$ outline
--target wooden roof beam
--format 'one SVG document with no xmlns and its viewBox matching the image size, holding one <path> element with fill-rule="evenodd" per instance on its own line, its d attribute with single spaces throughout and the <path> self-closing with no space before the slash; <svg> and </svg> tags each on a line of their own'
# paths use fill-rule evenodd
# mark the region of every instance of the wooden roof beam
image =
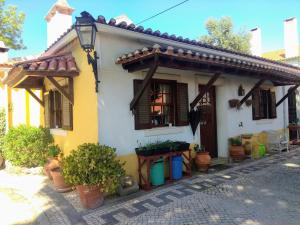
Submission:
<svg viewBox="0 0 300 225">
<path fill-rule="evenodd" d="M 287 94 L 286 94 L 276 103 L 276 107 L 278 107 L 285 99 L 289 97 L 289 95 L 293 93 L 300 85 L 300 84 L 298 84 L 288 90 Z"/>
<path fill-rule="evenodd" d="M 158 67 L 158 56 L 155 56 L 153 64 L 149 69 L 145 78 L 142 83 L 141 87 L 136 94 L 130 104 L 130 110 L 133 110 L 137 103 L 140 98 L 144 92 L 146 88 L 149 84 L 156 71 Z"/>
<path fill-rule="evenodd" d="M 39 103 L 43 108 L 45 104 L 44 105 L 44 101 L 39 98 L 31 89 L 27 88 L 24 89 Z"/>
<path fill-rule="evenodd" d="M 213 85 L 216 80 L 220 77 L 221 73 L 215 73 L 208 82 L 203 89 L 196 97 L 190 105 L 190 107 L 192 110 L 201 99 L 202 99 L 206 92 L 210 91 L 209 90 Z"/>
<path fill-rule="evenodd" d="M 244 97 L 238 104 L 238 108 L 241 107 L 241 106 L 252 94 L 256 89 L 260 87 L 265 80 L 266 79 L 260 79 L 253 87 Z"/>
</svg>

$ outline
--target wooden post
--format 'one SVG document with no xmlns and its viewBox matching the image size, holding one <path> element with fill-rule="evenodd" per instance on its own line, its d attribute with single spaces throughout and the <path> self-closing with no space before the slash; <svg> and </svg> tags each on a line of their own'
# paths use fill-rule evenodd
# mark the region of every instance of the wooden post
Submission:
<svg viewBox="0 0 300 225">
<path fill-rule="evenodd" d="M 238 107 L 240 107 L 252 94 L 258 87 L 259 89 L 259 87 L 265 80 L 266 79 L 262 79 L 258 81 L 254 86 L 244 97 L 238 104 Z"/>
<path fill-rule="evenodd" d="M 206 92 L 208 92 L 211 87 L 214 83 L 219 77 L 222 74 L 220 73 L 215 73 L 213 76 L 208 82 L 205 86 L 203 90 L 201 90 L 201 91 L 196 97 L 190 105 L 190 106 L 192 110 L 201 99 L 202 99 Z"/>
<path fill-rule="evenodd" d="M 31 89 L 27 88 L 25 88 L 28 93 L 43 107 L 44 107 L 44 101 L 42 100 L 37 96 L 36 95 Z"/>
<path fill-rule="evenodd" d="M 158 56 L 155 56 L 153 65 L 150 67 L 145 78 L 142 83 L 141 87 L 136 94 L 130 104 L 130 110 L 133 110 L 138 101 L 144 92 L 146 88 L 150 82 L 153 76 L 157 69 L 158 65 Z"/>
<path fill-rule="evenodd" d="M 300 84 L 298 84 L 288 90 L 287 94 L 286 94 L 276 103 L 276 107 L 278 107 L 287 97 L 288 99 L 288 96 L 294 92 L 300 85 Z"/>
<path fill-rule="evenodd" d="M 52 77 L 47 77 L 47 78 L 50 82 L 63 96 L 67 98 L 72 105 L 74 105 L 74 100 L 72 95 L 66 92 L 62 86 Z M 72 83 L 71 86 L 73 86 L 72 84 L 74 83 Z"/>
</svg>

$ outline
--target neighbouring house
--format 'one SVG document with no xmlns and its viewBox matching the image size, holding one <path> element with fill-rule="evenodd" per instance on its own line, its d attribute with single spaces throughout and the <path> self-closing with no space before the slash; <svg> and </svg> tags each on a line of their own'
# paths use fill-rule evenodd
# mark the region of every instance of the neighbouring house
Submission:
<svg viewBox="0 0 300 225">
<path fill-rule="evenodd" d="M 17 63 L 3 80 L 8 87 L 31 90 L 42 90 L 43 98 L 35 97 L 45 111 L 45 126 L 50 128 L 57 144 L 59 144 L 66 154 L 84 142 L 94 142 L 115 147 L 120 159 L 127 162 L 125 166 L 127 173 L 137 176 L 138 163 L 134 149 L 141 144 L 162 140 L 177 140 L 204 145 L 213 157 L 228 157 L 228 138 L 245 133 L 257 133 L 267 130 L 285 130 L 284 102 L 287 92 L 282 87 L 300 82 L 300 69 L 294 66 L 258 57 L 214 47 L 181 37 L 129 24 L 112 19 L 108 21 L 101 15 L 94 21 L 97 29 L 95 48 L 99 56 L 97 69 L 99 81 L 98 92 L 94 91 L 96 83 L 92 67 L 88 63 L 85 52 L 81 48 L 76 32 L 72 26 L 62 34 L 50 25 L 52 21 L 61 24 L 68 20 L 62 18 L 71 17 L 73 10 L 65 1 L 58 1 L 47 14 L 48 37 L 56 36 L 57 40 L 48 47 L 42 56 L 36 59 Z M 200 112 L 199 124 L 193 135 L 188 115 L 194 110 Z M 233 100 L 239 107 L 229 107 L 229 100 Z M 246 99 L 252 99 L 249 104 L 245 104 Z"/>
<path fill-rule="evenodd" d="M 4 108 L 6 112 L 6 118 L 7 128 L 8 128 L 22 124 L 37 126 L 42 125 L 43 119 L 43 112 L 39 104 L 23 89 L 12 89 L 6 85 L 5 85 L 0 82 L 0 108 Z M 0 41 L 0 80 L 8 74 L 10 70 L 13 66 L 13 63 L 8 60 L 8 53 L 9 49 L 6 47 L 2 41 Z M 41 92 L 37 90 L 33 91 L 40 96 Z"/>
<path fill-rule="evenodd" d="M 300 54 L 299 36 L 297 18 L 293 17 L 287 19 L 283 21 L 284 33 L 284 49 L 277 50 L 268 52 L 261 54 L 261 34 L 259 28 L 253 29 L 252 32 L 253 36 L 252 41 L 252 52 L 262 56 L 262 57 L 282 62 L 296 66 L 300 67 Z M 300 95 L 299 88 L 294 89 L 294 86 L 285 86 L 286 91 L 293 90 L 293 91 L 289 96 L 286 104 L 288 105 L 288 119 L 286 123 L 294 123 L 298 121 L 300 117 Z M 297 139 L 297 132 L 291 130 L 290 135 L 290 139 Z"/>
</svg>

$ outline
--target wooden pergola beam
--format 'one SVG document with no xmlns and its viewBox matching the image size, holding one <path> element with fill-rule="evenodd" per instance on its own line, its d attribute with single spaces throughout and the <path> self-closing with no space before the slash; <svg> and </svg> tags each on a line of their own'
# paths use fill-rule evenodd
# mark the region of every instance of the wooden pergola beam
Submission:
<svg viewBox="0 0 300 225">
<path fill-rule="evenodd" d="M 144 92 L 146 88 L 149 84 L 158 67 L 158 57 L 157 55 L 154 59 L 154 63 L 153 64 L 149 69 L 145 78 L 142 83 L 141 87 L 136 94 L 130 104 L 130 110 L 133 110 L 138 101 Z"/>
<path fill-rule="evenodd" d="M 256 89 L 260 87 L 265 80 L 266 79 L 260 79 L 253 87 L 244 97 L 238 104 L 238 107 L 242 107 L 241 106 L 252 94 Z"/>
<path fill-rule="evenodd" d="M 215 73 L 208 82 L 198 95 L 196 97 L 190 105 L 190 106 L 192 110 L 201 99 L 202 99 L 206 92 L 210 91 L 209 90 L 217 79 L 220 77 L 221 73 Z"/>
<path fill-rule="evenodd" d="M 65 97 L 66 97 L 71 104 L 74 105 L 74 98 L 72 93 L 73 93 L 73 90 L 72 91 L 71 93 L 67 93 L 61 85 L 52 77 L 47 77 L 47 78 L 52 85 Z M 73 85 L 71 85 L 68 87 L 72 86 L 72 89 L 73 87 Z"/>
<path fill-rule="evenodd" d="M 298 84 L 288 90 L 287 94 L 286 94 L 276 103 L 276 107 L 278 107 L 285 99 L 289 97 L 289 95 L 293 93 L 300 85 L 300 84 Z"/>
<path fill-rule="evenodd" d="M 24 89 L 39 103 L 43 108 L 44 106 L 44 101 L 39 98 L 31 89 L 27 88 Z"/>
</svg>

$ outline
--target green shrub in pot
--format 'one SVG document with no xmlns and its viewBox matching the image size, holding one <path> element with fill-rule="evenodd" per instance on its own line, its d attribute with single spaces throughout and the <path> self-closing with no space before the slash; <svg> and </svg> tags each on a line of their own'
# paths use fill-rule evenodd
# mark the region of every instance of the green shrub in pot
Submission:
<svg viewBox="0 0 300 225">
<path fill-rule="evenodd" d="M 114 192 L 119 185 L 120 181 L 120 178 L 124 176 L 125 172 L 123 168 L 123 164 L 116 158 L 116 150 L 110 147 L 98 144 L 86 143 L 81 145 L 75 150 L 74 150 L 67 156 L 62 159 L 61 163 L 63 171 L 62 172 L 66 182 L 75 186 L 79 192 L 81 203 L 87 208 L 94 208 L 102 204 L 103 199 L 102 192 Z"/>
<path fill-rule="evenodd" d="M 46 163 L 48 154 L 48 146 L 54 141 L 49 129 L 44 128 L 32 127 L 23 125 L 19 125 L 21 126 L 11 128 L 5 136 L 3 140 L 3 154 L 6 159 L 10 161 L 13 165 L 20 166 L 29 167 L 42 166 Z"/>
</svg>

